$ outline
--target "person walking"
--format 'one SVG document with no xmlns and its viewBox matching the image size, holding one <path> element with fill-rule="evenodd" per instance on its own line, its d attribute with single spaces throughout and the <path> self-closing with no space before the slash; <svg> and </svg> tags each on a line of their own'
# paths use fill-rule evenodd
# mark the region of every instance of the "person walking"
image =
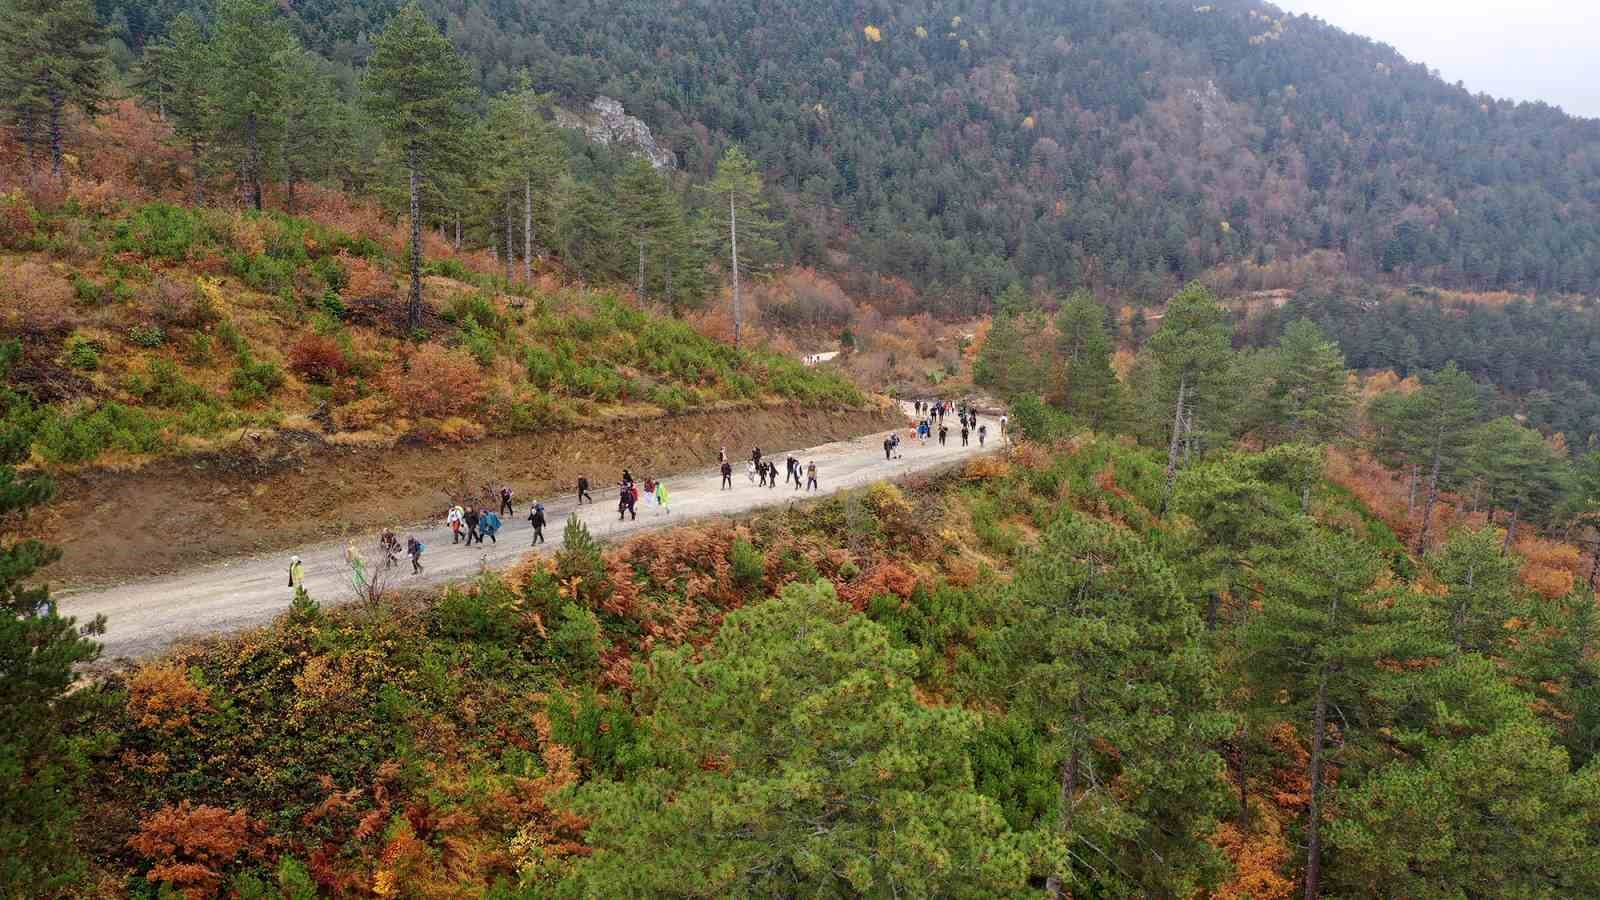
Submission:
<svg viewBox="0 0 1600 900">
<path fill-rule="evenodd" d="M 346 563 L 350 570 L 352 585 L 358 595 L 363 597 L 367 595 L 369 582 L 364 559 L 357 550 L 354 543 L 350 541 L 347 545 L 345 557 Z"/>
<path fill-rule="evenodd" d="M 590 484 L 589 480 L 586 475 L 580 475 L 577 481 L 578 501 L 578 505 L 582 505 L 586 501 L 592 504 L 593 499 L 589 492 Z"/>
<path fill-rule="evenodd" d="M 500 505 L 498 510 L 499 514 L 515 516 L 514 510 L 512 502 L 513 492 L 509 486 L 502 486 L 499 492 Z"/>
<path fill-rule="evenodd" d="M 407 545 L 407 553 L 410 558 L 413 569 L 413 574 L 420 574 L 423 570 L 420 559 L 425 548 L 423 543 L 414 536 L 408 536 Z"/>
<path fill-rule="evenodd" d="M 502 526 L 502 522 L 497 513 L 485 510 L 481 514 L 479 526 L 479 545 L 486 535 L 493 542 L 497 543 L 496 534 Z"/>
<path fill-rule="evenodd" d="M 291 556 L 288 573 L 288 587 L 292 589 L 300 589 L 304 587 L 305 570 L 302 561 L 298 556 Z"/>
<path fill-rule="evenodd" d="M 999 419 L 1000 436 L 1003 441 L 1006 438 L 1008 433 L 1008 415 L 1002 414 Z"/>
<path fill-rule="evenodd" d="M 938 432 L 938 437 L 940 446 L 945 446 L 947 441 L 948 431 L 948 427 L 942 423 L 942 417 Z"/>
<path fill-rule="evenodd" d="M 969 430 L 965 424 L 963 424 L 960 433 L 962 441 L 962 446 L 965 447 L 969 446 Z"/>
<path fill-rule="evenodd" d="M 655 502 L 661 513 L 670 514 L 669 499 L 669 494 L 663 482 L 657 481 L 655 487 Z"/>
<path fill-rule="evenodd" d="M 977 431 L 980 447 L 983 447 L 986 439 L 987 427 L 986 425 L 979 425 Z"/>
<path fill-rule="evenodd" d="M 535 502 L 528 518 L 533 530 L 532 544 L 536 545 L 546 541 L 542 531 L 546 524 L 546 519 L 542 503 Z"/>
<path fill-rule="evenodd" d="M 719 450 L 719 464 L 723 464 L 728 462 L 727 447 L 723 445 Z"/>
<path fill-rule="evenodd" d="M 806 488 L 807 492 L 819 489 L 817 477 L 817 468 L 814 460 L 807 463 L 806 469 L 807 481 Z"/>
<path fill-rule="evenodd" d="M 655 489 L 655 482 L 653 478 L 646 475 L 642 482 L 643 496 L 647 506 L 654 506 L 656 502 Z"/>
<path fill-rule="evenodd" d="M 762 487 L 766 486 L 767 476 L 766 467 L 764 463 L 756 462 L 751 462 L 756 468 L 756 472 L 758 479 L 758 486 Z"/>
<path fill-rule="evenodd" d="M 768 476 L 768 485 L 769 489 L 775 488 L 776 484 L 777 470 L 776 463 L 769 460 L 766 464 Z"/>
<path fill-rule="evenodd" d="M 732 468 L 731 463 L 724 458 L 720 464 L 721 484 L 721 490 L 732 490 Z"/>
<path fill-rule="evenodd" d="M 464 521 L 467 531 L 466 545 L 470 547 L 474 540 L 481 544 L 482 537 L 479 528 L 482 517 L 478 507 L 473 506 L 468 508 L 464 516 Z"/>
<path fill-rule="evenodd" d="M 631 481 L 625 481 L 619 484 L 619 521 L 622 521 L 630 515 L 636 521 L 636 489 Z"/>
<path fill-rule="evenodd" d="M 891 460 L 893 447 L 894 445 L 893 436 L 887 436 L 883 442 L 883 447 L 886 461 Z"/>
<path fill-rule="evenodd" d="M 400 545 L 397 537 L 391 528 L 386 528 L 380 538 L 380 548 L 384 556 L 384 569 L 392 568 L 398 565 L 398 557 L 400 549 Z"/>
<path fill-rule="evenodd" d="M 459 504 L 451 507 L 448 512 L 446 521 L 452 532 L 453 537 L 452 544 L 458 544 L 462 536 L 465 512 Z"/>
</svg>

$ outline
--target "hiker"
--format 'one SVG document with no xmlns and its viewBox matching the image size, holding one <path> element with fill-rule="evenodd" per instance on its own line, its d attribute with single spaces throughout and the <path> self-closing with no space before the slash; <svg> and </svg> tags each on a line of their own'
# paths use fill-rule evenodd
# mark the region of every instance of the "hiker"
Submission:
<svg viewBox="0 0 1600 900">
<path fill-rule="evenodd" d="M 586 475 L 580 475 L 577 481 L 578 501 L 578 505 L 582 505 L 586 499 L 589 503 L 593 503 L 593 499 L 589 492 L 590 483 Z"/>
<path fill-rule="evenodd" d="M 635 480 L 630 470 L 625 467 L 622 473 L 622 483 L 629 485 L 633 485 Z"/>
<path fill-rule="evenodd" d="M 980 444 L 980 448 L 984 445 L 987 431 L 987 425 L 979 425 L 977 433 Z"/>
<path fill-rule="evenodd" d="M 721 490 L 732 490 L 732 465 L 725 459 L 723 459 L 720 466 L 721 478 Z"/>
<path fill-rule="evenodd" d="M 299 589 L 304 587 L 305 570 L 301 559 L 297 556 L 292 556 L 289 567 L 289 575 L 288 586 L 292 589 Z"/>
<path fill-rule="evenodd" d="M 535 502 L 528 518 L 533 529 L 533 538 L 531 543 L 535 545 L 546 541 L 543 532 L 546 520 L 542 503 Z"/>
<path fill-rule="evenodd" d="M 884 439 L 883 446 L 886 461 L 891 460 L 894 443 L 893 437 L 889 436 Z"/>
<path fill-rule="evenodd" d="M 964 423 L 960 432 L 963 447 L 967 447 L 969 443 L 968 439 L 969 435 L 969 430 Z"/>
<path fill-rule="evenodd" d="M 664 483 L 657 481 L 655 487 L 655 502 L 661 512 L 670 514 L 669 501 L 669 495 Z"/>
<path fill-rule="evenodd" d="M 786 457 L 786 470 L 785 485 L 789 484 L 792 479 L 795 489 L 799 489 L 801 485 L 801 467 L 798 459 L 791 454 Z"/>
<path fill-rule="evenodd" d="M 726 464 L 728 461 L 727 450 L 726 446 L 722 446 L 719 450 L 719 464 Z"/>
<path fill-rule="evenodd" d="M 482 537 L 479 531 L 479 527 L 482 517 L 477 507 L 473 506 L 468 508 L 463 518 L 467 531 L 466 545 L 470 546 L 475 540 L 481 544 Z"/>
<path fill-rule="evenodd" d="M 630 480 L 619 484 L 619 521 L 623 521 L 630 513 L 636 521 L 636 489 Z"/>
<path fill-rule="evenodd" d="M 752 463 L 756 468 L 756 472 L 758 480 L 758 486 L 766 486 L 767 475 L 766 472 L 766 467 L 764 463 L 758 463 L 753 461 Z"/>
<path fill-rule="evenodd" d="M 514 510 L 512 502 L 513 492 L 509 486 L 502 486 L 499 492 L 500 505 L 499 510 L 499 514 L 514 515 Z"/>
<path fill-rule="evenodd" d="M 777 468 L 775 462 L 767 461 L 768 485 L 769 489 L 776 487 Z"/>
<path fill-rule="evenodd" d="M 762 457 L 762 450 L 757 446 L 752 449 L 751 456 L 752 461 L 755 462 L 759 469 L 761 467 Z"/>
<path fill-rule="evenodd" d="M 1007 437 L 1008 416 L 1006 414 L 1002 414 L 999 419 L 1000 436 L 1003 439 Z"/>
<path fill-rule="evenodd" d="M 645 502 L 647 506 L 654 506 L 656 502 L 655 487 L 655 482 L 650 476 L 646 476 L 643 480 L 642 485 Z"/>
<path fill-rule="evenodd" d="M 457 544 L 461 540 L 464 521 L 464 511 L 460 505 L 454 505 L 448 512 L 446 521 L 452 531 L 453 537 L 452 544 Z"/>
<path fill-rule="evenodd" d="M 392 568 L 398 565 L 398 557 L 400 546 L 397 538 L 392 529 L 386 528 L 380 538 L 380 546 L 385 558 L 385 569 Z"/>
<path fill-rule="evenodd" d="M 808 492 L 814 490 L 819 490 L 817 478 L 817 468 L 814 460 L 808 463 L 806 469 L 807 480 L 806 489 Z"/>
<path fill-rule="evenodd" d="M 747 474 L 747 478 L 750 483 L 755 484 L 757 475 L 756 465 L 753 460 L 746 460 Z"/>
<path fill-rule="evenodd" d="M 365 594 L 368 586 L 368 580 L 364 560 L 356 549 L 354 543 L 350 542 L 347 546 L 345 560 L 351 571 L 352 585 L 358 594 Z"/>
<path fill-rule="evenodd" d="M 502 526 L 502 522 L 497 513 L 485 510 L 481 514 L 479 526 L 479 542 L 480 546 L 484 536 L 488 537 L 491 541 L 497 543 L 496 533 Z"/>
<path fill-rule="evenodd" d="M 948 427 L 941 422 L 938 432 L 938 437 L 940 446 L 945 446 L 948 434 Z"/>
<path fill-rule="evenodd" d="M 407 552 L 411 560 L 413 568 L 413 574 L 420 574 L 423 570 L 420 560 L 425 545 L 414 536 L 408 536 L 407 545 Z"/>
</svg>

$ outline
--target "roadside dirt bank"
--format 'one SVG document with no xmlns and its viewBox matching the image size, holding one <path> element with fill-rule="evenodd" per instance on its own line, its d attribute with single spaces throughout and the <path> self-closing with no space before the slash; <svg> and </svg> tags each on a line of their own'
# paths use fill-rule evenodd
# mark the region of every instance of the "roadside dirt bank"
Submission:
<svg viewBox="0 0 1600 900">
<path fill-rule="evenodd" d="M 667 475 L 715 464 L 720 446 L 742 459 L 754 445 L 771 454 L 826 443 L 904 425 L 905 415 L 888 403 L 870 410 L 834 410 L 773 406 L 606 423 L 555 432 L 488 439 L 463 445 L 352 448 L 328 444 L 315 434 L 278 435 L 260 442 L 242 441 L 233 451 L 155 462 L 133 472 L 90 469 L 57 477 L 58 495 L 51 508 L 34 520 L 31 530 L 62 549 L 62 559 L 45 574 L 61 588 L 110 585 L 132 577 L 164 574 L 245 554 L 261 553 L 426 520 L 447 508 L 449 500 L 488 485 L 511 484 L 522 508 L 526 499 L 569 499 L 578 475 L 588 475 L 598 500 L 628 467 L 639 478 L 651 473 Z"/>
</svg>

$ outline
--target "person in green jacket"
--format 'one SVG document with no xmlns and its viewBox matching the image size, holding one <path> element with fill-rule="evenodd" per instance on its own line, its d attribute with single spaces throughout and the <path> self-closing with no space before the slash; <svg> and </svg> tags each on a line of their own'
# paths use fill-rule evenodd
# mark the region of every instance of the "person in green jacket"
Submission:
<svg viewBox="0 0 1600 900">
<path fill-rule="evenodd" d="M 298 556 L 292 556 L 289 568 L 289 577 L 288 586 L 292 589 L 300 588 L 304 587 L 304 579 L 305 573 L 303 564 Z"/>
<path fill-rule="evenodd" d="M 663 482 L 657 481 L 655 488 L 655 495 L 658 508 L 665 513 L 670 513 L 668 492 Z"/>
</svg>

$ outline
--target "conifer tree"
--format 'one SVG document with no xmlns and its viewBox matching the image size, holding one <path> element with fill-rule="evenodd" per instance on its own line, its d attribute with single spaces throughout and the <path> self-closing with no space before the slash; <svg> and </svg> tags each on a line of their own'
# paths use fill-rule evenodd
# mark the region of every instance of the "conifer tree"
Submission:
<svg viewBox="0 0 1600 900">
<path fill-rule="evenodd" d="M 974 716 L 959 707 L 923 704 L 914 695 L 915 653 L 893 646 L 886 630 L 839 601 L 829 583 L 791 584 L 775 599 L 730 612 L 709 646 L 656 651 L 643 674 L 636 697 L 649 728 L 650 768 L 625 781 L 596 780 L 577 790 L 578 809 L 592 819 L 584 840 L 595 852 L 576 870 L 575 894 L 595 897 L 648 896 L 667 892 L 690 896 L 1015 896 L 1025 890 L 1027 859 L 993 801 L 975 791 L 964 747 L 977 730 Z"/>
<path fill-rule="evenodd" d="M 146 101 L 160 103 L 177 137 L 186 144 L 190 152 L 195 206 L 203 206 L 205 202 L 204 181 L 205 154 L 212 139 L 215 120 L 215 100 L 216 62 L 212 48 L 195 19 L 186 12 L 178 15 L 172 22 L 162 40 L 146 49 L 147 60 L 154 54 L 159 72 L 146 80 Z M 151 96 L 151 90 L 159 91 L 159 96 Z"/>
<path fill-rule="evenodd" d="M 407 324 L 412 330 L 420 327 L 422 319 L 421 267 L 422 263 L 422 180 L 431 173 L 447 169 L 459 154 L 461 137 L 472 122 L 467 106 L 471 98 L 470 82 L 465 63 L 415 2 L 409 3 L 389 21 L 369 60 L 364 82 L 366 105 L 382 126 L 388 141 L 404 162 L 409 180 L 410 260 L 411 287 L 407 306 Z"/>
<path fill-rule="evenodd" d="M 543 204 L 539 216 L 548 225 L 556 187 L 568 167 L 565 148 L 554 128 L 544 117 L 550 98 L 534 90 L 530 74 L 523 70 L 518 76 L 515 88 L 491 99 L 489 110 L 489 132 L 495 148 L 490 156 L 512 202 L 521 208 L 523 281 L 531 281 L 536 227 L 535 201 Z"/>
<path fill-rule="evenodd" d="M 776 226 L 769 215 L 760 172 L 753 161 L 737 146 L 728 148 L 718 163 L 715 174 L 707 189 L 714 198 L 714 215 L 721 223 L 719 240 L 724 240 L 732 279 L 732 311 L 735 347 L 741 346 L 743 314 L 741 275 L 770 257 L 775 250 L 774 230 Z"/>
<path fill-rule="evenodd" d="M 65 112 L 70 105 L 92 114 L 100 107 L 105 77 L 104 33 L 91 0 L 8 0 L 0 9 L 0 87 L 4 87 L 12 114 L 24 132 L 24 141 L 32 147 L 41 126 L 48 137 L 52 176 L 64 178 L 64 142 Z"/>
<path fill-rule="evenodd" d="M 1155 386 L 1172 413 L 1162 507 L 1167 506 L 1180 460 L 1180 453 L 1193 430 L 1196 413 L 1209 418 L 1220 415 L 1226 404 L 1226 387 L 1230 381 L 1232 356 L 1230 327 L 1225 312 L 1208 289 L 1192 284 L 1175 295 L 1169 303 L 1159 329 L 1148 341 L 1148 352 L 1156 368 Z"/>
<path fill-rule="evenodd" d="M 1264 385 L 1266 392 L 1265 412 L 1282 441 L 1321 443 L 1334 439 L 1345 431 L 1353 405 L 1348 369 L 1342 351 L 1312 322 L 1302 319 L 1290 323 L 1270 357 L 1272 364 Z"/>
<path fill-rule="evenodd" d="M 1012 706 L 1038 725 L 1059 771 L 1059 803 L 1055 825 L 1065 852 L 1050 870 L 1050 896 L 1093 894 L 1120 896 L 1193 893 L 1217 874 L 1218 859 L 1207 841 L 1225 794 L 1213 745 L 1233 731 L 1229 717 L 1219 712 L 1211 660 L 1201 644 L 1202 626 L 1168 566 L 1127 530 L 1066 513 L 1051 526 L 1012 588 L 1013 623 L 1004 631 L 995 652 L 1004 680 L 1013 687 Z"/>
<path fill-rule="evenodd" d="M 216 134 L 235 151 L 240 180 L 249 207 L 262 210 L 264 195 L 263 181 L 275 162 L 284 123 L 285 86 L 283 63 L 286 54 L 298 46 L 277 6 L 269 0 L 220 0 L 213 38 Z"/>
<path fill-rule="evenodd" d="M 29 581 L 60 554 L 35 539 L 0 540 L 0 896 L 62 896 L 84 869 L 72 839 L 75 783 L 87 768 L 85 753 L 92 738 L 68 737 L 63 731 L 64 723 L 96 698 L 94 688 L 73 692 L 76 665 L 96 659 L 100 646 L 88 638 L 103 631 L 103 617 L 79 629 L 73 619 L 59 616 L 46 588 Z M 46 478 L 20 475 L 15 467 L 28 457 L 37 418 L 28 400 L 8 387 L 0 388 L 0 517 L 10 519 L 51 500 L 54 488 Z M 22 351 L 19 341 L 0 343 L 0 382 L 6 382 Z"/>
<path fill-rule="evenodd" d="M 1426 552 L 1430 545 L 1434 510 L 1442 480 L 1459 476 L 1469 447 L 1467 436 L 1479 413 L 1479 398 L 1476 384 L 1452 362 L 1443 369 L 1428 376 L 1424 387 L 1406 398 L 1397 408 L 1397 424 L 1402 436 L 1397 444 L 1420 456 L 1418 462 L 1427 468 L 1428 473 L 1422 511 L 1423 517 L 1417 545 L 1418 552 Z"/>
<path fill-rule="evenodd" d="M 1112 341 L 1106 329 L 1104 307 L 1085 291 L 1079 291 L 1070 296 L 1057 316 L 1058 350 L 1064 375 L 1060 402 L 1064 410 L 1096 430 L 1110 426 L 1119 420 L 1122 402 L 1122 390 L 1111 364 Z"/>
<path fill-rule="evenodd" d="M 1478 479 L 1489 503 L 1508 512 L 1506 531 L 1502 545 L 1502 552 L 1508 551 L 1515 541 L 1520 516 L 1525 508 L 1548 508 L 1570 483 L 1570 468 L 1565 458 L 1550 447 L 1539 433 L 1520 424 L 1510 417 L 1500 417 L 1477 426 L 1471 434 L 1467 465 L 1472 475 Z"/>
<path fill-rule="evenodd" d="M 326 62 L 315 55 L 297 47 L 282 52 L 278 63 L 283 75 L 284 102 L 281 165 L 284 177 L 286 210 L 293 215 L 296 211 L 296 186 L 309 177 L 325 176 L 337 151 L 342 112 L 333 77 Z"/>
</svg>

